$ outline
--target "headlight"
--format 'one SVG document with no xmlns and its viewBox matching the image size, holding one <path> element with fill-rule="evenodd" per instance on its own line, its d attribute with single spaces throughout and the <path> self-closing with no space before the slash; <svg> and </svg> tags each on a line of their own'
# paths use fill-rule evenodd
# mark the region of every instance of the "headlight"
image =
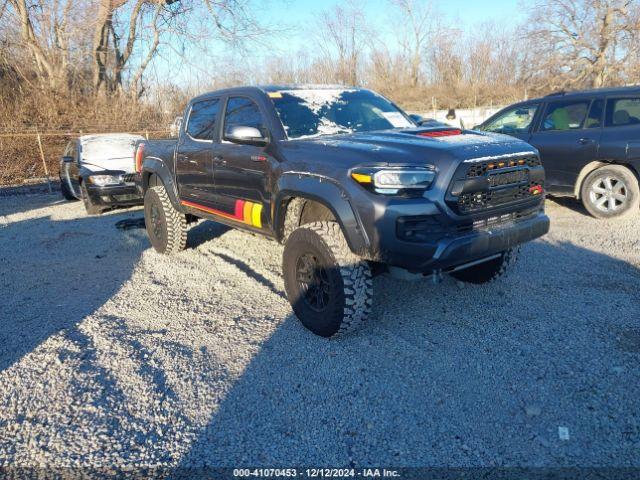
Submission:
<svg viewBox="0 0 640 480">
<path fill-rule="evenodd" d="M 433 168 L 416 167 L 406 168 L 382 168 L 378 169 L 374 168 L 354 170 L 351 174 L 352 178 L 367 188 L 372 189 L 378 193 L 389 194 L 394 194 L 401 190 L 426 190 L 431 184 L 435 177 L 435 172 Z"/>
<path fill-rule="evenodd" d="M 93 175 L 88 178 L 89 183 L 95 184 L 95 185 L 99 186 L 116 185 L 121 183 L 121 180 L 119 176 L 107 175 Z"/>
</svg>

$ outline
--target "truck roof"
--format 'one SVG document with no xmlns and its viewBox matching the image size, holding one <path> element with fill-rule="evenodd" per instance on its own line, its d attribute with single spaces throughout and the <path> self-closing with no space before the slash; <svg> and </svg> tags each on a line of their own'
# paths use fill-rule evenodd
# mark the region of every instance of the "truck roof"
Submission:
<svg viewBox="0 0 640 480">
<path fill-rule="evenodd" d="M 243 86 L 225 88 L 204 93 L 192 99 L 190 103 L 204 99 L 213 95 L 230 94 L 236 94 L 262 92 L 266 93 L 284 90 L 334 90 L 339 89 L 358 90 L 361 88 L 344 85 L 328 84 L 287 84 L 277 85 L 271 84 L 269 85 Z"/>
</svg>

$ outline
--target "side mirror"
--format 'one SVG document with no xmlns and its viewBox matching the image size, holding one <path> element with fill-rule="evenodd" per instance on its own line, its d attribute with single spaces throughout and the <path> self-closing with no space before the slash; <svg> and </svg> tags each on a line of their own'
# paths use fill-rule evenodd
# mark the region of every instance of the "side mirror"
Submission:
<svg viewBox="0 0 640 480">
<path fill-rule="evenodd" d="M 254 127 L 237 125 L 233 125 L 228 127 L 225 134 L 225 139 L 234 143 L 260 146 L 268 144 L 268 139 L 263 136 L 259 129 Z"/>
<path fill-rule="evenodd" d="M 71 156 L 63 156 L 62 159 L 63 163 L 72 163 L 74 162 L 74 158 Z"/>
</svg>

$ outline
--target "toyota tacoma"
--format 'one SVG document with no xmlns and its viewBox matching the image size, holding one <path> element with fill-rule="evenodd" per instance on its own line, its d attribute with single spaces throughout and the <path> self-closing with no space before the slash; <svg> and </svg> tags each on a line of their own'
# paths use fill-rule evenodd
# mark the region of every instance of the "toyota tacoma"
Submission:
<svg viewBox="0 0 640 480">
<path fill-rule="evenodd" d="M 462 282 L 483 283 L 497 278 L 514 262 L 519 245 L 546 234 L 550 222 L 544 211 L 544 173 L 537 151 L 525 142 L 503 135 L 457 129 L 446 126 L 421 127 L 391 101 L 367 89 L 332 86 L 272 86 L 232 88 L 205 94 L 188 102 L 177 140 L 139 141 L 135 153 L 138 187 L 144 195 L 145 224 L 152 246 L 160 253 L 174 253 L 186 248 L 188 224 L 206 218 L 283 242 L 283 278 L 287 296 L 297 317 L 311 331 L 326 338 L 352 331 L 368 317 L 373 301 L 372 274 L 390 266 L 439 278 L 446 272 Z"/>
</svg>

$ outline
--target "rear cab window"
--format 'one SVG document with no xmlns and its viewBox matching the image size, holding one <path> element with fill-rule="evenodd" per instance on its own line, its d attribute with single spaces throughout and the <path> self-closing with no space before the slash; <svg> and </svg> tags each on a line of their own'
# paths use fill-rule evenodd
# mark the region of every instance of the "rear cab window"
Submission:
<svg viewBox="0 0 640 480">
<path fill-rule="evenodd" d="M 214 141 L 215 131 L 220 104 L 220 98 L 215 98 L 197 102 L 192 105 L 186 129 L 186 133 L 193 139 L 199 141 Z"/>
<path fill-rule="evenodd" d="M 617 127 L 633 125 L 640 125 L 640 97 L 627 97 L 625 98 L 609 98 L 607 102 L 605 121 L 605 127 Z"/>
<path fill-rule="evenodd" d="M 590 100 L 583 99 L 579 100 L 571 100 L 557 101 L 549 103 L 546 110 L 540 126 L 540 131 L 562 131 L 580 129 L 582 128 L 590 105 Z"/>
</svg>

